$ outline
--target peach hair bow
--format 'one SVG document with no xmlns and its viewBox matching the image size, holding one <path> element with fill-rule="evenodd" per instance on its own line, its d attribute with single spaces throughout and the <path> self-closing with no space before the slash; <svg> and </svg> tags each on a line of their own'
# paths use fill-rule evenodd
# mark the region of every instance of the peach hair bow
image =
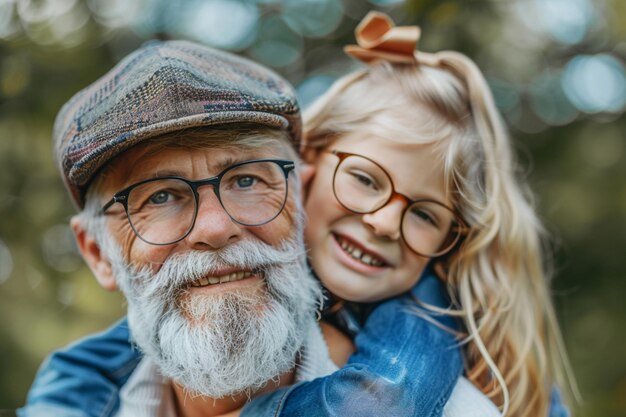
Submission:
<svg viewBox="0 0 626 417">
<path fill-rule="evenodd" d="M 417 26 L 402 26 L 396 27 L 394 23 L 389 16 L 380 12 L 370 11 L 359 24 L 355 30 L 355 36 L 358 45 L 349 45 L 344 47 L 344 51 L 349 55 L 365 63 L 369 63 L 378 60 L 384 60 L 393 63 L 414 63 L 417 61 L 416 56 L 416 46 L 421 34 L 421 29 Z"/>
</svg>

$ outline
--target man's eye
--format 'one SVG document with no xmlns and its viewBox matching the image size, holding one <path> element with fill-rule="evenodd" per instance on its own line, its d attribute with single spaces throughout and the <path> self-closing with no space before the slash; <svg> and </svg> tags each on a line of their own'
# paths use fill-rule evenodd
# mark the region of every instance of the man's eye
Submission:
<svg viewBox="0 0 626 417">
<path fill-rule="evenodd" d="M 249 176 L 241 176 L 236 179 L 236 185 L 241 188 L 248 188 L 254 186 L 257 181 L 255 177 Z"/>
<path fill-rule="evenodd" d="M 155 204 L 163 204 L 169 201 L 172 196 L 169 192 L 165 191 L 158 191 L 150 196 L 149 201 L 150 203 Z"/>
</svg>

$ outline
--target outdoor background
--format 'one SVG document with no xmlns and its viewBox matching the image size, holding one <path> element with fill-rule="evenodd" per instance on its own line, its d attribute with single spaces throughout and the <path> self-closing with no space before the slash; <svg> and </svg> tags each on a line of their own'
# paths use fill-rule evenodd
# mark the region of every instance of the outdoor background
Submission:
<svg viewBox="0 0 626 417">
<path fill-rule="evenodd" d="M 410 0 L 297 0 L 201 1 L 143 0 L 0 0 L 0 411 L 21 406 L 37 368 L 47 353 L 91 332 L 104 328 L 122 315 L 125 307 L 121 296 L 101 290 L 77 254 L 67 222 L 73 211 L 53 163 L 50 134 L 56 112 L 73 94 L 105 73 L 114 63 L 148 39 L 184 38 L 235 51 L 276 69 L 296 86 L 304 107 L 338 76 L 358 65 L 342 54 L 342 46 L 354 42 L 353 31 L 358 21 L 371 9 L 386 11 L 400 24 L 418 24 L 423 28 L 420 50 L 456 49 L 475 59 L 488 77 L 501 110 L 509 124 L 529 180 L 538 196 L 538 210 L 555 237 L 557 273 L 553 285 L 558 313 L 584 402 L 575 415 L 605 417 L 626 416 L 626 116 L 626 0 Z"/>
</svg>

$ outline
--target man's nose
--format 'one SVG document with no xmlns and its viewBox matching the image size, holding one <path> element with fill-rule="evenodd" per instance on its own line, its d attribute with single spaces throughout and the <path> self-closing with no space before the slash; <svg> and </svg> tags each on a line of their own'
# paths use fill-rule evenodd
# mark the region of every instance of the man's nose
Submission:
<svg viewBox="0 0 626 417">
<path fill-rule="evenodd" d="M 201 250 L 212 249 L 219 249 L 240 239 L 243 232 L 242 226 L 233 221 L 220 203 L 213 189 L 213 186 L 207 186 L 199 190 L 198 210 L 194 226 L 190 233 L 185 239 L 192 248 Z"/>
<path fill-rule="evenodd" d="M 375 235 L 388 238 L 392 240 L 398 240 L 401 236 L 401 227 L 402 215 L 406 205 L 402 198 L 392 198 L 388 203 L 374 212 L 363 215 L 362 221 L 372 229 Z"/>
</svg>

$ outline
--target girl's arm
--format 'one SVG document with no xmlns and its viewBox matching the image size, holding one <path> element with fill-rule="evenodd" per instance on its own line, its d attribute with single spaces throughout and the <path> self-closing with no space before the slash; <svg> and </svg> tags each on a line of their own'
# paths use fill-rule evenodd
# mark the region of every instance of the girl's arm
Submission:
<svg viewBox="0 0 626 417">
<path fill-rule="evenodd" d="M 443 409 L 462 371 L 460 351 L 455 336 L 414 313 L 415 304 L 409 295 L 384 302 L 375 309 L 369 317 L 364 328 L 355 339 L 357 352 L 351 356 L 346 366 L 329 376 L 298 384 L 258 398 L 244 407 L 241 417 L 267 416 L 361 416 L 379 415 L 394 416 L 441 416 Z M 421 278 L 420 284 L 412 291 L 414 296 L 428 303 L 442 307 L 446 306 L 442 285 L 432 273 Z M 432 317 L 446 326 L 454 328 L 454 322 L 447 317 Z"/>
</svg>

